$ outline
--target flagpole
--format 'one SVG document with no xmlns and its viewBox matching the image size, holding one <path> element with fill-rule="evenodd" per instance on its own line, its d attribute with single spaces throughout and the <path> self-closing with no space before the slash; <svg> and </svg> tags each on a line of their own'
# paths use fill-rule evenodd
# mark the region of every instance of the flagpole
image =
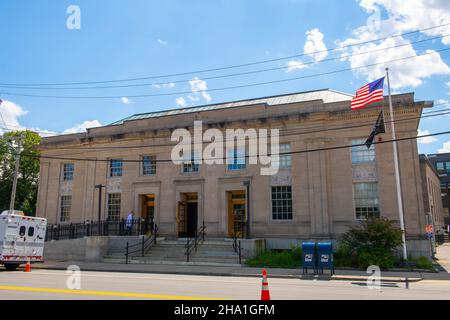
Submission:
<svg viewBox="0 0 450 320">
<path fill-rule="evenodd" d="M 394 116 L 392 102 L 389 74 L 389 68 L 386 68 L 386 73 L 388 89 L 388 94 L 390 115 L 390 119 L 392 135 L 393 146 L 394 162 L 396 183 L 397 197 L 399 216 L 400 222 L 400 226 L 402 233 L 403 257 L 404 260 L 407 260 L 407 253 L 405 232 L 404 217 L 402 197 L 402 193 L 400 181 L 399 165 L 398 158 L 398 154 L 396 137 L 394 120 Z"/>
</svg>

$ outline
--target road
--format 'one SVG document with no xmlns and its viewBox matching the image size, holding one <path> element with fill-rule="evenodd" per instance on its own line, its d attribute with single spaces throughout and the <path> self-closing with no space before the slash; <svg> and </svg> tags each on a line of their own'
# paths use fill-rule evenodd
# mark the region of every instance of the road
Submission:
<svg viewBox="0 0 450 320">
<path fill-rule="evenodd" d="M 69 276 L 65 271 L 49 270 L 33 270 L 30 274 L 19 271 L 9 272 L 1 270 L 0 275 L 0 299 L 43 299 L 47 300 L 70 299 L 197 299 L 201 300 L 210 299 L 259 299 L 261 287 L 261 279 L 250 277 L 225 277 L 178 275 L 96 272 L 81 272 L 81 290 L 69 290 L 66 285 Z M 422 281 L 409 284 L 409 288 L 405 289 L 405 283 L 382 283 L 380 290 L 369 290 L 363 282 L 311 280 L 271 278 L 269 274 L 269 286 L 272 299 L 293 299 L 297 300 L 312 299 L 450 299 L 450 281 Z"/>
</svg>

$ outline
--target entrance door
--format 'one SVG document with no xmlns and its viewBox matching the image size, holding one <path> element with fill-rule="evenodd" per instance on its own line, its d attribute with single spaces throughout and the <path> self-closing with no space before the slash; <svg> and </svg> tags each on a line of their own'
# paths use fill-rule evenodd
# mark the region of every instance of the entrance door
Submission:
<svg viewBox="0 0 450 320">
<path fill-rule="evenodd" d="M 181 196 L 182 201 L 178 202 L 177 217 L 178 233 L 178 237 L 195 237 L 195 234 L 198 227 L 198 198 L 197 193 L 182 193 Z"/>
<path fill-rule="evenodd" d="M 228 194 L 228 237 L 234 237 L 235 233 L 237 237 L 243 237 L 245 233 L 246 213 L 246 204 L 245 191 L 229 191 Z"/>
<path fill-rule="evenodd" d="M 195 237 L 196 229 L 197 231 L 198 219 L 198 203 L 196 202 L 188 202 L 187 207 L 187 236 L 190 237 Z"/>
<path fill-rule="evenodd" d="M 145 220 L 146 223 L 147 233 L 152 233 L 153 231 L 154 222 L 155 216 L 155 194 L 149 194 L 145 195 L 141 195 L 141 218 Z"/>
</svg>

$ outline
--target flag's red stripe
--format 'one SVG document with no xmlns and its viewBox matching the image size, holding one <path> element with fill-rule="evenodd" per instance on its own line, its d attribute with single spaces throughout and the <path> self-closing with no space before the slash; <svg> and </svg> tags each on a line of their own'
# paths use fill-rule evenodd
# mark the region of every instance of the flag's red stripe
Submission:
<svg viewBox="0 0 450 320">
<path fill-rule="evenodd" d="M 364 104 L 373 99 L 383 99 L 383 97 L 382 93 L 379 94 L 371 96 L 366 99 L 359 101 L 352 101 L 352 106 L 356 106 L 359 105 Z"/>
<path fill-rule="evenodd" d="M 384 99 L 383 96 L 377 96 L 375 97 L 371 97 L 373 98 L 369 99 L 363 103 L 356 104 L 352 104 L 351 107 L 353 109 L 358 109 L 364 107 L 369 104 L 376 102 L 381 101 Z"/>
<path fill-rule="evenodd" d="M 367 99 L 373 96 L 383 94 L 383 92 L 382 90 L 378 90 L 376 91 L 375 91 L 370 94 L 364 96 L 356 97 L 352 99 L 352 103 L 358 103 Z"/>
</svg>

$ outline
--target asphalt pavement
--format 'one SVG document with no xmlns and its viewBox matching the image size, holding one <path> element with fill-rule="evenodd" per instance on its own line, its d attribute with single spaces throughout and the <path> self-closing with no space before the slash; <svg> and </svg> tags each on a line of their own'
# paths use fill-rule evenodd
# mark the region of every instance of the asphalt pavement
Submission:
<svg viewBox="0 0 450 320">
<path fill-rule="evenodd" d="M 45 300 L 64 299 L 168 299 L 172 300 L 241 299 L 259 300 L 261 291 L 261 279 L 254 277 L 229 277 L 189 275 L 99 272 L 81 271 L 80 278 L 74 281 L 74 274 L 59 270 L 38 270 L 34 269 L 31 273 L 0 271 L 0 299 L 41 299 Z M 368 289 L 366 281 L 333 281 L 335 280 L 273 278 L 269 276 L 269 287 L 272 299 L 300 300 L 315 299 L 384 299 L 388 300 L 403 299 L 450 299 L 450 282 L 439 280 L 424 280 L 416 282 L 381 282 L 380 288 Z"/>
</svg>

